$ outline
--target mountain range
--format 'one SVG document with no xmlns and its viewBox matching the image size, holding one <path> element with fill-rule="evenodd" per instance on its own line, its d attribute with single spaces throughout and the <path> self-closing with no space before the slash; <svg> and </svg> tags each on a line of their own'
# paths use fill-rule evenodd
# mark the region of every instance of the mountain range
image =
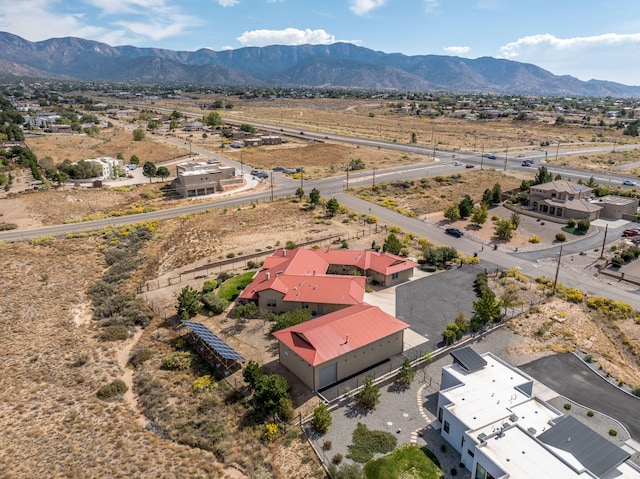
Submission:
<svg viewBox="0 0 640 479">
<path fill-rule="evenodd" d="M 488 57 L 469 59 L 454 56 L 428 55 L 411 56 L 375 51 L 349 43 L 317 45 L 249 47 L 232 50 L 214 51 L 208 48 L 191 52 L 129 46 L 112 46 L 99 42 L 72 37 L 50 39 L 33 43 L 10 33 L 0 32 L 0 75 L 49 79 L 104 81 L 158 84 L 229 86 L 268 86 L 410 91 L 442 91 L 466 93 L 504 93 L 576 96 L 640 97 L 640 86 L 628 86 L 614 82 L 591 80 L 585 82 L 571 76 L 557 76 L 535 65 Z"/>
</svg>

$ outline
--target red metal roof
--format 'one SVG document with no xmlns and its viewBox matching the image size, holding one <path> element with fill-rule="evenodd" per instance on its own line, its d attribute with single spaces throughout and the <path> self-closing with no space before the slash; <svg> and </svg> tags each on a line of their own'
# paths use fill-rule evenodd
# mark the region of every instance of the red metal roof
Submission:
<svg viewBox="0 0 640 479">
<path fill-rule="evenodd" d="M 407 259 L 386 252 L 366 251 L 359 251 L 343 249 L 337 250 L 316 250 L 316 254 L 320 256 L 327 264 L 356 266 L 363 270 L 372 270 L 384 275 L 388 275 L 416 267 L 416 263 Z"/>
<path fill-rule="evenodd" d="M 316 366 L 403 330 L 410 326 L 406 323 L 386 313 L 376 306 L 365 303 L 361 303 L 308 321 L 273 333 L 276 338 L 294 351 L 312 366 Z"/>
</svg>

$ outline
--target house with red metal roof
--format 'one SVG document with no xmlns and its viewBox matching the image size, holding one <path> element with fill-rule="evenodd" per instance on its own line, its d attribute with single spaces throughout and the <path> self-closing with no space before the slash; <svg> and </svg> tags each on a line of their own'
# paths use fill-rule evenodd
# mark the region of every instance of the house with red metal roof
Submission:
<svg viewBox="0 0 640 479">
<path fill-rule="evenodd" d="M 372 251 L 330 250 L 314 250 L 298 248 L 293 250 L 278 250 L 271 256 L 267 257 L 262 268 L 239 296 L 239 300 L 245 302 L 254 301 L 260 309 L 280 313 L 296 308 L 309 309 L 313 317 L 333 312 L 362 302 L 364 298 L 365 284 L 369 281 L 388 286 L 409 280 L 413 274 L 416 263 L 394 255 Z"/>
<path fill-rule="evenodd" d="M 364 303 L 360 303 L 273 333 L 279 342 L 279 355 L 280 363 L 289 369 L 305 384 L 315 391 L 321 389 L 389 358 L 403 351 L 404 331 L 409 325 L 374 306 Z"/>
</svg>

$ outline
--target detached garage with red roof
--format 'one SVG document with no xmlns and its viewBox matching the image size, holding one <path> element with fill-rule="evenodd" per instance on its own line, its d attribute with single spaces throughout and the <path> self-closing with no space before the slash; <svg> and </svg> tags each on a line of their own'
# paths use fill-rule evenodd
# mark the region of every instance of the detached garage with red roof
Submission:
<svg viewBox="0 0 640 479">
<path fill-rule="evenodd" d="M 279 353 L 280 363 L 286 367 L 315 392 L 319 390 L 379 363 L 403 351 L 404 330 L 410 325 L 386 313 L 376 306 L 361 303 L 273 333 L 279 342 Z"/>
</svg>

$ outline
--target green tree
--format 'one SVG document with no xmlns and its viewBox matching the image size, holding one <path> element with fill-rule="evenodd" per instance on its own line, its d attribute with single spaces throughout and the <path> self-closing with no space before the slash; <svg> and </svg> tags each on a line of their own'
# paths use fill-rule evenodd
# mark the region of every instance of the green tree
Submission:
<svg viewBox="0 0 640 479">
<path fill-rule="evenodd" d="M 597 182 L 596 182 L 594 177 L 592 176 L 591 176 L 587 184 L 585 185 L 591 188 L 594 188 L 598 186 Z"/>
<path fill-rule="evenodd" d="M 363 388 L 357 393 L 356 399 L 359 405 L 363 408 L 367 410 L 374 410 L 379 403 L 380 399 L 380 393 L 379 389 L 373 382 L 373 375 L 367 375 L 364 381 Z"/>
<path fill-rule="evenodd" d="M 553 181 L 553 174 L 548 172 L 546 166 L 540 166 L 534 179 L 532 184 L 535 185 L 547 183 Z"/>
<path fill-rule="evenodd" d="M 311 204 L 315 207 L 319 204 L 320 200 L 320 193 L 318 189 L 317 188 L 313 188 L 310 193 L 309 196 L 309 200 Z"/>
<path fill-rule="evenodd" d="M 141 141 L 145 140 L 146 136 L 146 131 L 142 128 L 140 127 L 132 131 L 133 140 L 136 141 Z"/>
<path fill-rule="evenodd" d="M 314 428 L 317 431 L 322 434 L 326 433 L 331 425 L 332 421 L 331 413 L 327 406 L 323 402 L 314 409 L 313 416 L 311 423 Z"/>
<path fill-rule="evenodd" d="M 180 112 L 176 110 L 174 110 L 171 114 L 169 119 L 178 120 L 183 117 L 183 114 Z"/>
<path fill-rule="evenodd" d="M 493 190 L 489 188 L 488 188 L 484 190 L 484 191 L 481 203 L 490 206 L 493 204 Z"/>
<path fill-rule="evenodd" d="M 173 119 L 172 117 L 169 122 L 169 128 L 171 131 L 174 130 L 178 129 L 180 125 L 177 119 Z"/>
<path fill-rule="evenodd" d="M 253 360 L 249 360 L 243 371 L 243 377 L 245 381 L 249 384 L 252 389 L 255 389 L 260 379 L 265 375 L 257 362 Z"/>
<path fill-rule="evenodd" d="M 255 132 L 255 128 L 252 125 L 248 124 L 241 124 L 239 128 L 240 130 L 251 134 Z"/>
<path fill-rule="evenodd" d="M 469 217 L 474 207 L 474 203 L 472 199 L 469 195 L 465 195 L 463 199 L 458 205 L 459 212 L 461 218 L 465 218 Z"/>
<path fill-rule="evenodd" d="M 394 233 L 390 233 L 385 239 L 383 246 L 383 252 L 387 252 L 396 255 L 400 254 L 403 248 L 403 244 L 397 237 Z"/>
<path fill-rule="evenodd" d="M 212 291 L 206 293 L 201 296 L 201 300 L 206 308 L 214 314 L 221 314 L 226 309 L 228 305 L 228 301 L 224 299 L 219 297 Z"/>
<path fill-rule="evenodd" d="M 279 410 L 283 401 L 289 398 L 289 385 L 287 381 L 284 377 L 277 374 L 272 374 L 268 375 L 263 375 L 257 382 L 255 387 L 254 396 L 266 413 L 275 413 Z"/>
<path fill-rule="evenodd" d="M 408 387 L 413 381 L 415 377 L 416 373 L 413 368 L 409 359 L 405 358 L 399 371 L 396 382 L 401 385 Z"/>
<path fill-rule="evenodd" d="M 129 160 L 130 165 L 131 164 L 138 165 L 140 164 L 140 159 L 136 155 L 132 155 Z"/>
<path fill-rule="evenodd" d="M 518 213 L 513 212 L 510 217 L 510 221 L 514 231 L 516 231 L 518 228 L 521 222 L 521 217 Z"/>
<path fill-rule="evenodd" d="M 469 327 L 469 324 L 464 314 L 465 313 L 459 312 L 454 321 L 455 326 L 458 328 L 459 334 L 460 334 L 458 339 L 460 339 L 464 333 L 466 333 Z"/>
<path fill-rule="evenodd" d="M 456 204 L 449 206 L 445 208 L 443 213 L 445 218 L 452 222 L 457 220 L 461 217 L 459 208 L 460 207 Z"/>
<path fill-rule="evenodd" d="M 481 206 L 473 209 L 471 216 L 471 220 L 472 224 L 479 226 L 483 225 L 487 221 L 488 217 L 488 209 L 484 204 Z"/>
<path fill-rule="evenodd" d="M 304 196 L 304 191 L 302 187 L 298 187 L 295 194 L 298 198 L 301 201 Z"/>
<path fill-rule="evenodd" d="M 325 208 L 326 206 L 326 212 L 328 217 L 333 217 L 338 213 L 340 206 L 338 202 L 335 198 L 332 198 L 327 201 Z"/>
<path fill-rule="evenodd" d="M 351 160 L 348 166 L 351 171 L 356 170 L 360 170 L 365 169 L 365 163 L 360 158 L 356 158 Z"/>
<path fill-rule="evenodd" d="M 502 219 L 497 222 L 495 229 L 495 234 L 499 239 L 504 240 L 508 240 L 512 238 L 514 232 L 513 225 L 510 220 L 506 219 Z"/>
<path fill-rule="evenodd" d="M 162 181 L 166 181 L 165 180 L 170 174 L 170 173 L 167 167 L 163 166 L 161 166 L 157 168 L 156 175 L 162 178 Z"/>
<path fill-rule="evenodd" d="M 177 313 L 181 320 L 188 320 L 196 315 L 202 307 L 203 305 L 200 299 L 200 293 L 190 286 L 185 286 L 178 295 L 177 299 L 178 303 L 176 306 Z"/>
<path fill-rule="evenodd" d="M 412 132 L 411 135 L 410 143 L 412 144 L 416 144 L 417 142 L 417 134 L 414 132 Z"/>
<path fill-rule="evenodd" d="M 498 183 L 496 183 L 493 188 L 492 191 L 492 204 L 498 204 L 502 202 L 502 194 L 501 185 Z"/>
<path fill-rule="evenodd" d="M 482 326 L 492 321 L 499 321 L 501 317 L 501 309 L 500 304 L 492 290 L 486 289 L 482 293 L 480 299 L 473 303 L 473 314 L 470 323 L 471 328 L 474 332 L 480 330 Z"/>
<path fill-rule="evenodd" d="M 216 127 L 214 126 L 222 125 L 223 123 L 221 115 L 218 112 L 214 111 L 210 111 L 203 119 L 203 123 L 211 127 Z"/>
<path fill-rule="evenodd" d="M 144 163 L 143 168 L 143 175 L 149 178 L 151 183 L 153 177 L 156 176 L 157 171 L 156 166 L 154 163 L 148 161 Z"/>
<path fill-rule="evenodd" d="M 508 308 L 511 308 L 518 304 L 519 299 L 518 290 L 514 287 L 510 287 L 505 290 L 500 297 L 500 304 L 504 309 L 504 313 L 506 316 Z"/>
<path fill-rule="evenodd" d="M 270 329 L 271 333 L 311 320 L 311 313 L 309 309 L 295 308 L 286 312 L 279 314 L 273 316 L 273 324 Z"/>
</svg>

